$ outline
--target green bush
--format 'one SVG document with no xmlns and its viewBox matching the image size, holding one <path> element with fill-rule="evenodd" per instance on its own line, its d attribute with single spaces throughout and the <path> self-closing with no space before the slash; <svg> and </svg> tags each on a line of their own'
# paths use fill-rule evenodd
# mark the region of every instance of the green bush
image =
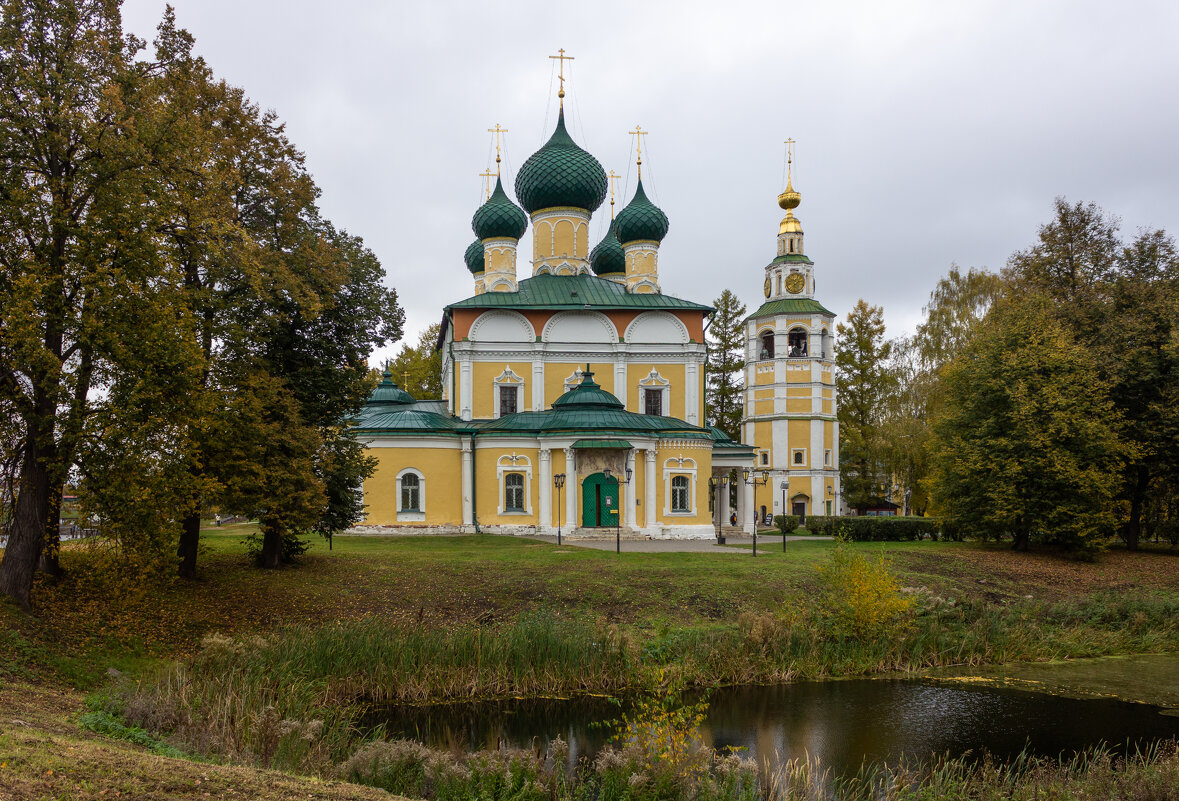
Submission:
<svg viewBox="0 0 1179 801">
<path fill-rule="evenodd" d="M 793 515 L 785 516 L 785 530 L 789 533 L 794 531 L 800 526 L 800 518 Z M 783 515 L 778 515 L 773 518 L 773 525 L 780 531 L 783 529 Z"/>
<path fill-rule="evenodd" d="M 832 516 L 813 515 L 815 516 L 808 516 L 801 522 L 804 528 L 814 535 L 819 535 L 834 536 L 838 522 L 844 518 Z"/>
<path fill-rule="evenodd" d="M 836 533 L 850 541 L 865 542 L 904 541 L 915 541 L 927 538 L 937 540 L 941 527 L 939 519 L 922 517 L 870 516 L 854 516 L 856 517 L 830 518 L 828 520 L 839 520 L 834 525 Z"/>
</svg>

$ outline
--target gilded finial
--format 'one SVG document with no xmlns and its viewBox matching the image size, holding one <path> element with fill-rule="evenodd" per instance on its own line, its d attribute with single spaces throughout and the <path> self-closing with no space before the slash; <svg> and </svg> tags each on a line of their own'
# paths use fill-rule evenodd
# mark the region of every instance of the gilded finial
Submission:
<svg viewBox="0 0 1179 801">
<path fill-rule="evenodd" d="M 558 94 L 561 109 L 563 109 L 563 100 L 565 96 L 563 68 L 565 60 L 574 60 L 574 57 L 564 56 L 565 52 L 563 48 L 559 48 L 558 55 L 554 56 L 549 56 L 550 59 L 555 59 L 559 60 L 559 76 L 560 86 Z"/>
<path fill-rule="evenodd" d="M 489 168 L 479 175 L 484 179 L 486 196 L 485 200 L 489 200 L 491 195 L 491 187 L 490 182 L 491 178 L 497 177 L 497 173 L 493 173 Z"/>
<path fill-rule="evenodd" d="M 787 219 L 793 218 L 793 209 L 799 207 L 801 200 L 801 195 L 792 188 L 792 147 L 796 142 L 792 138 L 788 138 L 784 143 L 787 147 L 787 163 L 788 175 L 787 184 L 784 192 L 779 195 L 778 200 L 779 206 L 783 209 L 787 211 Z"/>
<path fill-rule="evenodd" d="M 610 195 L 611 217 L 612 221 L 614 219 L 615 193 L 615 181 L 622 177 L 611 170 L 608 176 L 610 183 Z"/>
<path fill-rule="evenodd" d="M 642 163 L 641 156 L 641 136 L 646 135 L 650 132 L 641 131 L 641 127 L 637 123 L 635 130 L 628 132 L 636 137 L 636 149 L 637 157 L 636 161 L 638 174 L 638 179 L 641 180 L 641 167 Z"/>
<path fill-rule="evenodd" d="M 403 379 L 402 388 L 408 388 L 408 371 L 403 371 L 402 376 Z"/>
<path fill-rule="evenodd" d="M 508 132 L 508 129 L 503 129 L 497 122 L 493 129 L 488 129 L 488 132 L 491 132 L 495 134 L 496 147 L 496 177 L 499 177 L 500 173 L 501 154 L 500 139 L 500 134 Z"/>
</svg>

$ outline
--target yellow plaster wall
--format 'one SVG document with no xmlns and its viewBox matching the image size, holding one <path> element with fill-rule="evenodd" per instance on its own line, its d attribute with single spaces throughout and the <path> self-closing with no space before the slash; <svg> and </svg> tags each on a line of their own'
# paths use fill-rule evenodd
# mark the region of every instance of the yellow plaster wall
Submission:
<svg viewBox="0 0 1179 801">
<path fill-rule="evenodd" d="M 812 408 L 812 401 L 810 397 L 804 398 L 787 398 L 786 409 L 787 414 L 806 414 L 811 412 Z"/>
<path fill-rule="evenodd" d="M 575 370 L 584 370 L 586 362 L 545 362 L 544 367 L 544 379 L 545 409 L 551 408 L 553 402 L 565 393 L 565 380 L 569 378 Z M 614 368 L 613 363 L 590 364 L 594 374 L 594 382 L 608 392 L 614 393 Z"/>
<path fill-rule="evenodd" d="M 788 443 L 790 452 L 788 456 L 788 463 L 791 468 L 808 468 L 813 462 L 814 456 L 810 451 L 810 421 L 804 420 L 789 420 L 788 425 Z M 803 465 L 795 465 L 793 459 L 793 452 L 798 449 L 807 451 Z"/>
<path fill-rule="evenodd" d="M 518 411 L 524 411 L 529 408 L 531 399 L 531 362 L 500 362 L 474 362 L 472 366 L 472 397 L 473 403 L 472 414 L 474 418 L 486 419 L 495 417 L 497 400 L 494 379 L 502 374 L 506 366 L 523 379 L 523 390 Z"/>
<path fill-rule="evenodd" d="M 537 448 L 502 447 L 476 447 L 476 514 L 480 525 L 534 525 L 538 524 L 539 504 L 538 486 L 539 482 L 539 461 Z M 500 491 L 498 460 L 501 456 L 512 455 L 528 457 L 531 470 L 531 480 L 522 463 L 517 471 L 525 475 L 525 488 L 528 496 L 531 513 L 525 514 L 518 513 L 498 515 Z"/>
<path fill-rule="evenodd" d="M 656 505 L 654 513 L 656 521 L 666 525 L 683 525 L 712 524 L 712 517 L 708 507 L 709 495 L 708 479 L 711 475 L 711 451 L 703 448 L 685 448 L 672 446 L 657 449 L 656 465 Z M 664 509 L 669 503 L 670 479 L 679 474 L 674 464 L 670 468 L 671 472 L 665 481 L 664 474 L 664 466 L 666 461 L 678 457 L 694 460 L 696 465 L 695 498 L 695 515 L 673 514 L 669 516 L 664 516 Z M 686 472 L 681 474 L 691 477 L 690 473 Z"/>
<path fill-rule="evenodd" d="M 754 385 L 766 385 L 775 383 L 775 371 L 771 369 L 763 372 L 755 369 Z M 756 364 L 761 365 L 762 361 Z"/>
<path fill-rule="evenodd" d="M 789 479 L 789 488 L 787 494 L 787 499 L 788 507 L 792 510 L 795 496 L 801 493 L 807 496 L 807 514 L 813 514 L 820 513 L 822 509 L 816 509 L 814 505 L 815 498 L 811 498 L 811 481 L 809 477 L 793 477 Z"/>
<path fill-rule="evenodd" d="M 627 364 L 627 410 L 638 413 L 642 413 L 642 404 L 639 381 L 648 377 L 653 369 L 657 370 L 660 376 L 669 382 L 670 397 L 669 408 L 664 410 L 665 415 L 686 419 L 686 390 L 685 367 L 682 363 L 632 362 Z M 697 390 L 703 398 L 703 385 Z"/>
<path fill-rule="evenodd" d="M 377 459 L 377 467 L 373 475 L 364 481 L 365 525 L 391 525 L 412 526 L 461 524 L 461 452 L 459 441 L 455 440 L 454 448 L 369 448 L 366 452 Z M 425 521 L 398 522 L 396 512 L 396 475 L 405 468 L 417 468 L 424 476 Z"/>
<path fill-rule="evenodd" d="M 770 453 L 771 463 L 773 463 L 772 432 L 772 424 L 770 421 L 754 422 L 754 441 L 752 444 L 757 448 L 762 449 Z"/>
</svg>

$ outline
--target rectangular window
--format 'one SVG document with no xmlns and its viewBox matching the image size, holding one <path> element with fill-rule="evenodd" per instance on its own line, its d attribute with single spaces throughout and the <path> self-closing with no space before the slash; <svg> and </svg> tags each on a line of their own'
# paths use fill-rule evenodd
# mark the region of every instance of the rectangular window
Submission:
<svg viewBox="0 0 1179 801">
<path fill-rule="evenodd" d="M 690 495 L 689 480 L 687 476 L 674 476 L 671 481 L 671 512 L 687 513 L 691 511 L 690 506 Z"/>
<path fill-rule="evenodd" d="M 763 450 L 760 454 L 760 461 L 761 465 L 769 465 L 769 453 Z"/>
<path fill-rule="evenodd" d="M 793 465 L 804 465 L 805 461 L 805 450 L 793 450 Z"/>
<path fill-rule="evenodd" d="M 832 454 L 831 450 L 826 450 L 824 454 L 824 462 L 825 466 L 830 466 L 832 462 L 831 461 Z"/>
<path fill-rule="evenodd" d="M 500 417 L 517 413 L 517 386 L 499 386 L 499 399 Z"/>
<path fill-rule="evenodd" d="M 643 397 L 644 399 L 644 414 L 656 416 L 663 416 L 662 403 L 662 399 L 663 391 L 659 389 L 645 389 Z"/>
<path fill-rule="evenodd" d="M 420 485 L 419 476 L 412 474 L 405 474 L 401 480 L 401 511 L 421 511 L 420 506 Z"/>
<path fill-rule="evenodd" d="M 524 499 L 524 475 L 520 473 L 509 473 L 505 475 L 505 510 L 512 512 L 521 512 L 525 511 Z"/>
</svg>

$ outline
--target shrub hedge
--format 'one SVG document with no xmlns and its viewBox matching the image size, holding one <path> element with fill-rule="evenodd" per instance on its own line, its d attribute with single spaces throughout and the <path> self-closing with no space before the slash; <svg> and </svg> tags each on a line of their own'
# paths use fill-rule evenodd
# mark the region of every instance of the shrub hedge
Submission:
<svg viewBox="0 0 1179 801">
<path fill-rule="evenodd" d="M 913 541 L 928 538 L 933 540 L 957 538 L 944 534 L 942 522 L 937 518 L 909 516 L 807 516 L 801 520 L 796 516 L 786 516 L 787 531 L 792 531 L 801 526 L 814 535 L 834 536 L 838 534 L 851 541 Z M 782 516 L 775 516 L 774 525 L 780 530 L 782 526 Z"/>
</svg>

